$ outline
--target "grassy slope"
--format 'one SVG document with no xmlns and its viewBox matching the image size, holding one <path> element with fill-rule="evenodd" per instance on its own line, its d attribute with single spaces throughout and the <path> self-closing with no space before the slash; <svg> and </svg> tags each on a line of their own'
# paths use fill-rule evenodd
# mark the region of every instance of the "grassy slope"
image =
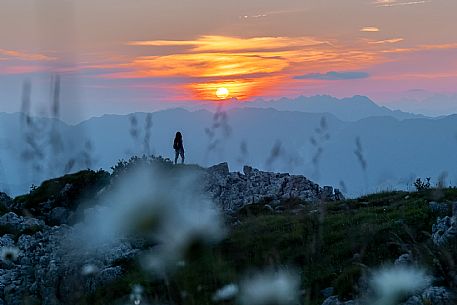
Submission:
<svg viewBox="0 0 457 305">
<path fill-rule="evenodd" d="M 446 276 L 443 271 L 450 265 L 449 257 L 433 247 L 430 241 L 431 227 L 438 215 L 432 212 L 427 204 L 431 200 L 448 201 L 457 199 L 457 189 L 446 189 L 439 194 L 433 190 L 416 193 L 396 192 L 382 193 L 336 203 L 327 203 L 318 207 L 310 207 L 301 212 L 285 212 L 281 214 L 272 214 L 255 207 L 242 211 L 241 223 L 233 227 L 228 237 L 220 244 L 211 249 L 201 249 L 193 251 L 192 258 L 187 260 L 187 264 L 168 279 L 167 284 L 162 280 L 155 279 L 140 270 L 135 262 L 124 262 L 126 273 L 124 277 L 106 287 L 100 289 L 86 300 L 88 304 L 116 304 L 115 300 L 123 300 L 130 292 L 132 284 L 140 283 L 146 287 L 146 293 L 150 299 L 166 302 L 170 299 L 179 304 L 193 304 L 197 305 L 212 304 L 211 295 L 219 288 L 227 283 L 240 281 L 248 272 L 270 266 L 282 266 L 297 269 L 301 273 L 305 304 L 320 304 L 324 297 L 318 292 L 331 285 L 342 299 L 348 299 L 357 294 L 359 278 L 371 268 L 393 262 L 400 254 L 410 251 L 417 257 L 421 265 L 446 282 Z M 450 254 L 452 259 L 456 260 L 455 251 Z M 292 206 L 300 202 L 292 202 Z"/>
<path fill-rule="evenodd" d="M 33 209 L 38 207 L 44 202 L 51 200 L 57 200 L 61 206 L 66 206 L 73 209 L 77 207 L 82 202 L 93 198 L 96 192 L 96 191 L 109 184 L 109 173 L 102 170 L 97 171 L 89 170 L 84 170 L 79 172 L 65 175 L 61 177 L 44 181 L 40 186 L 32 188 L 28 194 L 22 195 L 15 198 L 14 201 L 17 204 L 25 203 L 24 209 Z M 67 184 L 73 187 L 64 193 L 61 192 Z"/>
</svg>

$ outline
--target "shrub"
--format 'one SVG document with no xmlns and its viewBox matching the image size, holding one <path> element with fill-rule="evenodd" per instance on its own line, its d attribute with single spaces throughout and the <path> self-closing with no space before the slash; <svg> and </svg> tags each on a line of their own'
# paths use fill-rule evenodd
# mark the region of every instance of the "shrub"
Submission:
<svg viewBox="0 0 457 305">
<path fill-rule="evenodd" d="M 44 181 L 39 187 L 33 186 L 28 194 L 17 196 L 13 201 L 13 212 L 19 215 L 31 215 L 35 217 L 40 217 L 45 215 L 53 208 L 58 206 L 66 208 L 72 211 L 76 211 L 82 203 L 89 204 L 96 198 L 96 194 L 110 183 L 110 174 L 102 170 L 95 171 L 91 170 L 83 170 L 83 171 Z"/>
<path fill-rule="evenodd" d="M 417 191 L 421 191 L 429 189 L 431 185 L 430 184 L 430 177 L 428 177 L 427 176 L 426 181 L 422 181 L 421 178 L 417 178 L 415 182 L 414 181 L 414 185 Z"/>
</svg>

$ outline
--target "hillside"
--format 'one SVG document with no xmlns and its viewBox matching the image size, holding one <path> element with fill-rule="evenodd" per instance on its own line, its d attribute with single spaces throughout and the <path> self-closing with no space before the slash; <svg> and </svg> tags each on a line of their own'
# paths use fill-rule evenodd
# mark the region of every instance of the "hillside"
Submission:
<svg viewBox="0 0 457 305">
<path fill-rule="evenodd" d="M 456 189 L 440 189 L 426 188 L 417 192 L 387 192 L 346 200 L 302 177 L 257 171 L 247 166 L 245 174 L 229 173 L 225 164 L 206 169 L 196 166 L 174 166 L 164 159 L 133 159 L 128 162 L 119 162 L 111 172 L 89 170 L 46 181 L 26 194 L 13 199 L 4 194 L 0 196 L 3 214 L 0 218 L 2 256 L 0 300 L 7 304 L 113 304 L 137 303 L 188 304 L 245 304 L 247 294 L 252 305 L 260 297 L 248 283 L 258 278 L 265 285 L 278 274 L 283 274 L 284 288 L 298 299 L 277 300 L 282 304 L 340 304 L 356 299 L 363 304 L 373 304 L 378 296 L 370 289 L 371 279 L 382 266 L 392 265 L 394 272 L 422 269 L 430 279 L 414 291 L 406 290 L 395 296 L 395 305 L 408 300 L 408 304 L 455 304 L 452 295 L 457 285 L 453 268 L 457 255 L 456 241 L 457 193 Z M 276 183 L 290 186 L 296 195 L 275 187 Z M 226 198 L 241 198 L 240 205 L 226 204 Z M 265 188 L 270 192 L 261 195 Z"/>
<path fill-rule="evenodd" d="M 109 115 L 91 119 L 75 126 L 70 126 L 58 121 L 36 120 L 33 125 L 25 125 L 19 115 L 0 115 L 0 188 L 16 195 L 27 191 L 32 184 L 37 184 L 46 179 L 89 168 L 102 168 L 106 170 L 119 159 L 128 158 L 133 155 L 149 154 L 173 156 L 171 142 L 177 129 L 183 131 L 187 162 L 206 166 L 227 161 L 232 171 L 241 171 L 244 165 L 249 164 L 261 170 L 284 172 L 306 176 L 320 184 L 338 186 L 346 196 L 352 197 L 387 189 L 409 189 L 417 177 L 431 177 L 434 184 L 447 173 L 447 182 L 453 185 L 457 179 L 453 166 L 456 149 L 457 116 L 450 116 L 437 119 L 414 119 L 400 120 L 390 117 L 372 117 L 354 122 L 344 122 L 332 115 L 282 111 L 270 109 L 238 109 L 216 114 L 205 111 L 190 112 L 182 109 L 175 109 L 148 114 L 138 113 L 125 116 Z"/>
</svg>

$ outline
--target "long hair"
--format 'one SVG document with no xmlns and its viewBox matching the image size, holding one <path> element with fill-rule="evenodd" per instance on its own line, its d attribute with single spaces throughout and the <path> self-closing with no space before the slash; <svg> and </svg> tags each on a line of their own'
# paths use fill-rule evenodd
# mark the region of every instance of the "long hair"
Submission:
<svg viewBox="0 0 457 305">
<path fill-rule="evenodd" d="M 182 141 L 182 134 L 179 132 L 177 132 L 175 137 L 175 141 Z"/>
</svg>

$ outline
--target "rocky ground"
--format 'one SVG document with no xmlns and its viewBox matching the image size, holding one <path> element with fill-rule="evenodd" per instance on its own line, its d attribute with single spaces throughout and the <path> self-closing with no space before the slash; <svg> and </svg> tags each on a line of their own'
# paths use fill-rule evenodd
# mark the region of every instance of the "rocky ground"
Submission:
<svg viewBox="0 0 457 305">
<path fill-rule="evenodd" d="M 260 171 L 248 166 L 244 166 L 243 173 L 235 172 L 230 173 L 227 162 L 218 165 L 208 168 L 206 172 L 208 177 L 205 189 L 212 197 L 214 201 L 226 211 L 235 211 L 249 204 L 264 201 L 269 201 L 272 206 L 279 206 L 282 201 L 293 198 L 309 202 L 313 202 L 333 200 L 342 200 L 345 198 L 338 189 L 334 189 L 330 186 L 321 187 L 303 176 L 266 172 Z"/>
<path fill-rule="evenodd" d="M 110 185 L 107 172 L 95 172 L 89 171 L 82 175 L 63 178 L 43 184 L 50 192 L 39 188 L 32 190 L 30 194 L 13 199 L 0 192 L 0 205 L 3 211 L 0 221 L 0 244 L 2 261 L 0 267 L 0 304 L 16 305 L 23 304 L 87 304 L 85 296 L 98 293 L 100 289 L 116 281 L 126 273 L 125 262 L 130 261 L 141 251 L 149 246 L 144 240 L 132 238 L 118 240 L 114 243 L 99 244 L 94 252 L 81 247 L 84 228 L 84 215 L 93 208 L 93 201 L 88 200 L 102 196 Z M 237 217 L 241 228 L 252 220 L 245 221 L 246 217 L 257 217 L 258 213 L 269 219 L 275 214 L 283 216 L 292 210 L 294 216 L 319 214 L 321 205 L 341 201 L 338 208 L 351 206 L 352 202 L 345 201 L 341 193 L 329 187 L 322 188 L 304 177 L 258 171 L 246 166 L 243 173 L 230 173 L 227 164 L 221 164 L 204 170 L 204 188 L 208 194 L 219 207 L 232 217 Z M 429 202 L 428 210 L 440 216 L 430 230 L 431 240 L 436 247 L 445 247 L 456 243 L 457 231 L 457 217 L 455 204 L 453 213 L 449 211 L 449 202 Z M 406 305 L 427 305 L 431 304 L 446 305 L 454 304 L 451 291 L 452 285 L 457 285 L 457 274 L 451 270 L 446 270 L 448 276 L 454 281 L 450 284 L 443 280 L 434 282 L 430 286 L 406 300 Z M 354 304 L 358 301 L 349 300 L 333 294 L 334 289 L 330 286 L 318 299 L 326 298 L 322 305 Z M 416 257 L 410 250 L 398 257 L 396 264 L 414 264 Z M 360 206 L 372 204 L 360 202 Z M 264 234 L 263 230 L 257 234 Z"/>
</svg>

